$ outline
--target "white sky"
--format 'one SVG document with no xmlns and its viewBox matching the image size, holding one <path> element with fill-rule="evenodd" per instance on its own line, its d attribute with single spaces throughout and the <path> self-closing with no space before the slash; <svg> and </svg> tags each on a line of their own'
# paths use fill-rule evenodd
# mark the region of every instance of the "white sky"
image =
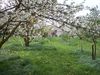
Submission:
<svg viewBox="0 0 100 75">
<path fill-rule="evenodd" d="M 95 7 L 97 4 L 100 10 L 100 0 L 86 0 L 84 4 L 85 8 L 87 6 L 91 7 Z M 90 12 L 88 11 L 90 10 L 88 10 L 84 9 L 86 10 L 80 11 L 80 12 L 75 15 L 77 16 L 85 15 Z M 68 0 L 67 4 L 68 3 L 72 1 L 73 1 L 77 4 L 78 4 L 84 1 L 85 0 Z M 64 0 L 58 0 L 58 3 L 63 3 Z"/>
<path fill-rule="evenodd" d="M 100 0 L 86 0 L 84 4 L 86 6 L 93 7 L 97 5 L 100 6 Z M 71 2 L 72 1 L 73 1 L 78 4 L 79 3 L 83 2 L 85 0 L 67 0 Z M 58 3 L 63 3 L 64 0 L 58 0 Z"/>
<path fill-rule="evenodd" d="M 2 7 L 3 9 L 8 2 L 8 0 L 0 0 L 3 1 Z"/>
</svg>

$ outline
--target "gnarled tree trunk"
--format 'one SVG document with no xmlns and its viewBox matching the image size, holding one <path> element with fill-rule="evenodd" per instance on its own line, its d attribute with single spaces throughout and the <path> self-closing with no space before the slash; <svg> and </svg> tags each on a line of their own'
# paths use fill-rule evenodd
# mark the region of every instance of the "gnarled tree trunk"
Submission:
<svg viewBox="0 0 100 75">
<path fill-rule="evenodd" d="M 14 33 L 16 29 L 17 29 L 21 22 L 19 22 L 12 30 L 9 34 L 9 36 L 8 34 L 5 38 L 3 37 L 0 42 L 0 48 L 3 46 L 6 41 L 8 41 L 8 40 Z"/>
</svg>

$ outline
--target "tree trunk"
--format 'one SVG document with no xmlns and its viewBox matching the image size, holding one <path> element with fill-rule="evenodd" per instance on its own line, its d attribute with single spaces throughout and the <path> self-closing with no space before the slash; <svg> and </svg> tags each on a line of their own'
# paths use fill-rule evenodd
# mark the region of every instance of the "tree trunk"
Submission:
<svg viewBox="0 0 100 75">
<path fill-rule="evenodd" d="M 3 39 L 0 43 L 0 48 L 2 48 L 2 47 L 5 42 Z"/>
<path fill-rule="evenodd" d="M 96 42 L 94 38 L 93 40 L 92 51 L 92 60 L 96 60 Z"/>
<path fill-rule="evenodd" d="M 8 40 L 14 33 L 16 29 L 17 29 L 21 22 L 19 22 L 12 30 L 9 34 L 9 35 L 4 38 L 6 39 L 2 38 L 4 39 L 1 39 L 0 44 L 0 48 L 3 46 L 6 41 L 8 41 Z"/>
<path fill-rule="evenodd" d="M 82 53 L 83 51 L 83 44 L 81 36 L 79 39 L 80 39 L 79 42 L 79 46 Z"/>
<path fill-rule="evenodd" d="M 24 37 L 24 42 L 26 47 L 29 47 L 30 41 L 29 37 L 27 36 Z"/>
<path fill-rule="evenodd" d="M 94 44 L 95 56 L 96 58 L 96 43 L 94 43 Z"/>
<path fill-rule="evenodd" d="M 80 47 L 82 53 L 83 51 L 83 43 L 81 38 L 80 40 Z"/>
<path fill-rule="evenodd" d="M 95 60 L 97 58 L 95 56 L 94 45 L 92 45 L 92 60 Z"/>
</svg>

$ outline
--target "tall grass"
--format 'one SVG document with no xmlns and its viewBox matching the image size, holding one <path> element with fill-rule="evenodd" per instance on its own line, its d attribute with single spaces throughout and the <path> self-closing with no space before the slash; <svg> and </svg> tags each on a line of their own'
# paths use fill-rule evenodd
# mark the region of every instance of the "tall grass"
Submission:
<svg viewBox="0 0 100 75">
<path fill-rule="evenodd" d="M 99 53 L 98 54 L 98 59 L 95 61 L 91 60 L 91 43 L 87 42 L 88 41 L 83 40 L 83 44 L 84 52 L 81 52 L 80 47 L 80 40 L 77 38 L 72 38 L 68 40 L 66 38 L 66 40 L 60 37 L 44 38 L 39 39 L 37 40 L 33 40 L 30 45 L 30 47 L 24 47 L 23 43 L 23 39 L 19 37 L 12 37 L 3 47 L 0 51 L 0 75 L 100 75 L 100 61 L 99 56 L 100 50 L 99 52 L 100 47 L 99 46 L 100 42 L 98 42 L 97 47 Z"/>
</svg>

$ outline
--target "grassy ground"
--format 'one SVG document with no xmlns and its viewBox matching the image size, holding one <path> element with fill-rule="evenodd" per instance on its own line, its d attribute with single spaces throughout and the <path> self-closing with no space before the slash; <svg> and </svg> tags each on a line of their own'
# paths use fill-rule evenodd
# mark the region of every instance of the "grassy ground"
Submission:
<svg viewBox="0 0 100 75">
<path fill-rule="evenodd" d="M 91 61 L 91 43 L 90 43 L 86 41 L 82 41 L 83 43 L 83 52 L 81 52 L 80 47 L 80 43 L 79 39 L 76 38 L 67 40 L 63 38 L 57 38 L 57 37 L 41 39 L 33 40 L 30 46 L 31 47 L 24 47 L 22 38 L 17 37 L 13 37 L 6 43 L 0 51 L 0 75 L 100 75 L 100 40 L 99 41 L 97 44 L 97 59 L 93 61 L 92 59 Z"/>
</svg>

